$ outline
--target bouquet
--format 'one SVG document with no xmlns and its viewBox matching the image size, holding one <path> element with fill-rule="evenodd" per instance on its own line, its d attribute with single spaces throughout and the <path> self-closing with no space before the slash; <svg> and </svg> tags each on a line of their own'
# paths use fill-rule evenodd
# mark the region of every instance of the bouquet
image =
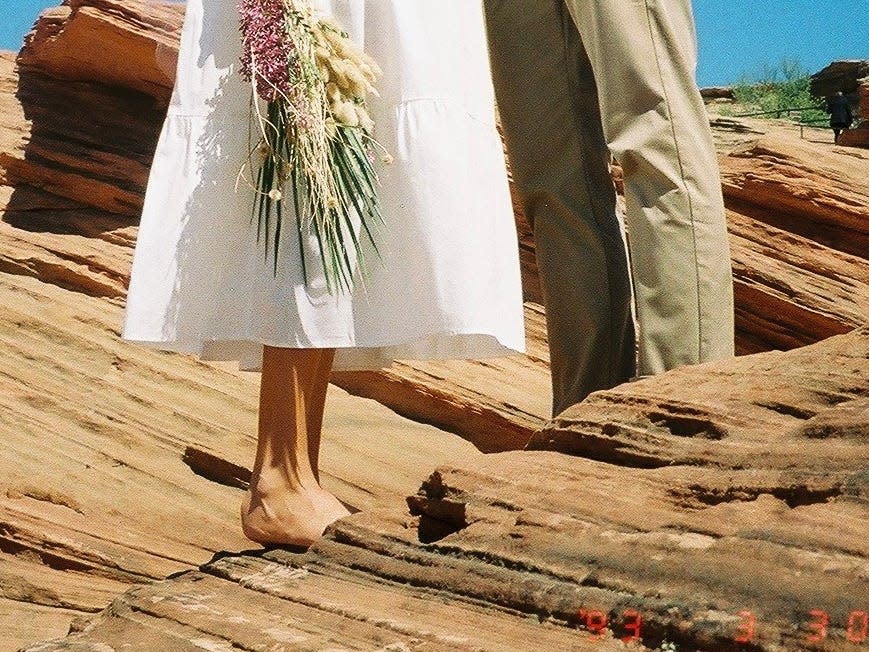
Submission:
<svg viewBox="0 0 869 652">
<path fill-rule="evenodd" d="M 251 110 L 257 133 L 238 178 L 245 178 L 248 167 L 255 172 L 250 182 L 256 192 L 251 221 L 257 221 L 257 241 L 265 241 L 265 256 L 272 254 L 276 274 L 288 195 L 296 216 L 303 276 L 307 284 L 308 273 L 304 248 L 305 234 L 314 232 L 329 292 L 352 291 L 360 271 L 365 274 L 362 240 L 370 242 L 379 257 L 375 235 L 383 222 L 378 201 L 378 178 L 374 164 L 378 157 L 388 163 L 389 157 L 373 138 L 374 125 L 365 105 L 368 93 L 376 94 L 374 84 L 381 74 L 375 62 L 350 40 L 349 36 L 328 17 L 316 14 L 307 0 L 239 0 L 239 10 L 243 47 L 241 74 L 252 84 Z"/>
</svg>

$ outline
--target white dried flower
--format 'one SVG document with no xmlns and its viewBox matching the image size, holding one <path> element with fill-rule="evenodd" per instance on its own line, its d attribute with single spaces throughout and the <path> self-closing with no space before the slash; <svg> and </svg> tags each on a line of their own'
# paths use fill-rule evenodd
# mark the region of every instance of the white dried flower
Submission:
<svg viewBox="0 0 869 652">
<path fill-rule="evenodd" d="M 334 112 L 335 119 L 341 124 L 346 126 L 355 127 L 359 125 L 359 118 L 357 114 L 355 105 L 349 102 L 343 102 L 336 105 Z"/>
<path fill-rule="evenodd" d="M 368 113 L 364 106 L 360 106 L 356 105 L 355 109 L 358 119 L 358 123 L 361 128 L 368 133 L 372 133 L 375 128 L 375 123 Z"/>
</svg>

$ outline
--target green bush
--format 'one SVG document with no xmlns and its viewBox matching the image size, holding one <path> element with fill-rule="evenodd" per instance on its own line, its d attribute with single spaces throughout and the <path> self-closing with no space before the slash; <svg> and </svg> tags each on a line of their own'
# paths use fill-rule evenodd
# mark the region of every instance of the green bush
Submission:
<svg viewBox="0 0 869 652">
<path fill-rule="evenodd" d="M 783 59 L 776 68 L 768 64 L 764 65 L 760 74 L 753 78 L 744 74 L 733 88 L 735 100 L 745 106 L 745 113 L 769 112 L 767 116 L 772 118 L 793 117 L 804 123 L 819 123 L 826 119 L 823 103 L 810 94 L 810 73 L 803 68 L 797 60 Z M 785 109 L 802 109 L 798 112 L 786 113 Z"/>
</svg>

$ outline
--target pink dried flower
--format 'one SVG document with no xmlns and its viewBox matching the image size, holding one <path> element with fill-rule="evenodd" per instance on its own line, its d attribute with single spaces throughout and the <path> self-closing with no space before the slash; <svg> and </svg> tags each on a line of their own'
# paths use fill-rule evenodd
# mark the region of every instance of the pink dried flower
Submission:
<svg viewBox="0 0 869 652">
<path fill-rule="evenodd" d="M 238 6 L 243 45 L 243 53 L 241 59 L 241 73 L 248 81 L 255 80 L 255 87 L 258 95 L 268 102 L 275 101 L 281 94 L 290 95 L 292 90 L 291 67 L 298 65 L 298 59 L 294 54 L 292 44 L 286 33 L 285 5 L 283 0 L 240 0 Z"/>
</svg>

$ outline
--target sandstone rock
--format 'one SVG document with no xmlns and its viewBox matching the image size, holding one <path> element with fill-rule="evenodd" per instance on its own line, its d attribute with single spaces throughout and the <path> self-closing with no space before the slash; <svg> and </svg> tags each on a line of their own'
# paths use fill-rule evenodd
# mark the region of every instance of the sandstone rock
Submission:
<svg viewBox="0 0 869 652">
<path fill-rule="evenodd" d="M 0 459 L 0 650 L 13 650 L 26 643 L 64 635 L 75 616 L 97 612 L 131 584 L 147 583 L 199 566 L 221 550 L 241 551 L 255 546 L 241 536 L 237 513 L 242 497 L 238 478 L 249 470 L 254 452 L 258 379 L 256 375 L 125 344 L 117 338 L 123 309 L 102 297 L 91 297 L 29 277 L 0 272 L 0 297 L 5 309 L 0 325 L 0 430 L 5 450 Z M 402 419 L 380 405 L 331 388 L 322 454 L 324 483 L 355 509 L 367 510 L 401 502 L 437 464 L 476 457 L 474 446 L 457 437 Z"/>
<path fill-rule="evenodd" d="M 869 462 L 869 452 L 865 447 L 869 423 L 869 326 L 787 353 L 775 352 L 678 369 L 661 376 L 597 393 L 552 421 L 532 438 L 528 449 L 556 450 L 620 465 L 653 468 L 676 465 L 711 466 L 727 469 L 786 469 L 829 487 L 840 486 Z M 795 493 L 788 500 L 800 502 L 799 492 L 812 493 L 792 484 Z M 815 427 L 828 422 L 840 424 L 834 428 Z M 824 498 L 826 489 L 818 489 Z"/>
<path fill-rule="evenodd" d="M 728 86 L 729 87 L 704 87 L 700 89 L 700 93 L 705 101 L 718 100 L 734 100 L 733 88 Z"/>
<path fill-rule="evenodd" d="M 789 349 L 806 345 L 869 323 L 869 263 L 864 259 L 823 246 L 813 240 L 767 224 L 730 209 L 727 214 L 733 268 L 738 350 L 744 354 L 772 349 Z M 755 214 L 751 210 L 742 209 L 748 214 Z"/>
<path fill-rule="evenodd" d="M 139 588 L 116 599 L 103 616 L 66 640 L 34 646 L 30 650 L 68 650 L 72 649 L 195 650 L 265 649 L 270 650 L 375 650 L 383 652 L 418 650 L 466 651 L 527 649 L 531 644 L 549 650 L 618 650 L 621 644 L 588 640 L 582 633 L 517 611 L 471 599 L 455 592 L 402 582 L 397 574 L 383 582 L 363 571 L 353 571 L 328 558 L 307 565 L 309 557 L 275 550 L 258 557 L 230 555 L 165 583 Z M 372 561 L 407 569 L 430 562 L 440 562 L 437 556 L 388 537 L 414 532 L 382 515 L 372 524 L 379 529 L 371 532 L 356 526 L 349 535 L 364 536 L 386 548 L 385 554 L 371 550 Z M 416 556 L 400 561 L 391 557 L 405 551 Z"/>
<path fill-rule="evenodd" d="M 792 137 L 765 137 L 729 153 L 721 159 L 723 188 L 729 206 L 763 222 L 812 239 L 831 248 L 865 258 L 869 243 L 869 153 L 849 148 L 823 147 Z"/>
<path fill-rule="evenodd" d="M 92 82 L 138 91 L 152 97 L 163 105 L 168 103 L 174 81 L 180 31 L 184 10 L 183 4 L 128 0 L 122 3 L 114 0 L 66 0 L 63 6 L 45 12 L 26 39 L 18 60 L 23 69 L 74 82 Z"/>
<path fill-rule="evenodd" d="M 65 208 L 85 207 L 137 220 L 156 138 L 172 89 L 183 6 L 131 0 L 123 3 L 110 0 L 73 1 L 45 13 L 28 36 L 18 59 L 17 106 L 11 113 L 27 126 L 13 149 L 4 147 L 0 162 L 4 180 L 18 189 L 7 201 L 5 209 L 11 213 L 34 211 L 32 187 L 72 201 Z M 7 59 L 2 70 L 4 78 L 12 72 Z M 79 222 L 89 223 L 88 215 Z"/>
<path fill-rule="evenodd" d="M 61 81 L 37 71 L 21 67 L 16 94 L 25 120 L 30 123 L 27 135 L 16 151 L 4 152 L 0 160 L 6 180 L 17 187 L 30 186 L 70 200 L 80 205 L 139 220 L 144 189 L 165 106 L 140 93 L 108 85 L 66 80 Z M 8 210 L 19 210 L 18 199 L 14 194 L 7 205 Z M 29 210 L 25 204 L 20 210 Z"/>
<path fill-rule="evenodd" d="M 846 94 L 856 93 L 862 79 L 869 77 L 869 60 L 861 60 L 841 60 L 833 62 L 820 71 L 811 76 L 810 85 L 810 91 L 813 96 L 820 98 L 826 98 L 840 91 Z"/>
<path fill-rule="evenodd" d="M 855 146 L 869 148 L 869 76 L 861 81 L 862 82 L 857 92 L 858 96 L 858 110 L 855 115 L 855 124 L 853 128 L 843 131 L 839 139 L 839 144 L 845 146 Z"/>
<path fill-rule="evenodd" d="M 118 340 L 123 300 L 147 172 L 171 84 L 182 8 L 132 0 L 75 0 L 46 14 L 18 60 L 0 53 L 0 298 L 6 308 L 0 324 L 0 436 L 7 445 L 0 466 L 0 649 L 65 635 L 72 621 L 72 637 L 33 649 L 227 649 L 233 642 L 246 649 L 622 649 L 632 608 L 643 617 L 643 643 L 679 640 L 685 649 L 747 649 L 732 643 L 750 609 L 758 617 L 756 649 L 804 649 L 813 607 L 830 612 L 830 638 L 821 649 L 848 649 L 847 617 L 865 606 L 865 432 L 867 400 L 864 329 L 794 352 L 749 358 L 633 384 L 588 400 L 580 438 L 572 440 L 575 422 L 554 422 L 534 444 L 575 449 L 586 458 L 551 452 L 478 453 L 520 448 L 545 424 L 549 410 L 548 358 L 531 231 L 518 210 L 529 355 L 487 362 L 407 363 L 381 373 L 336 375 L 335 382 L 376 402 L 331 389 L 323 454 L 324 483 L 360 513 L 340 523 L 308 553 L 244 551 L 235 513 L 250 472 L 258 378 L 231 368 L 130 346 Z M 723 158 L 736 280 L 741 352 L 791 348 L 847 331 L 866 322 L 866 159 L 856 150 L 796 142 L 776 132 Z M 756 122 L 721 125 L 728 141 L 758 138 Z M 589 633 L 603 614 L 616 626 L 598 642 Z M 400 418 L 378 403 L 461 436 Z M 130 585 L 139 585 L 95 618 L 91 616 Z M 402 501 L 430 477 L 412 501 L 413 517 Z"/>
<path fill-rule="evenodd" d="M 386 370 L 373 372 L 333 372 L 332 382 L 355 395 L 375 399 L 406 417 L 458 433 L 472 442 L 484 453 L 521 449 L 535 430 L 544 425 L 551 411 L 551 399 L 544 317 L 542 308 L 534 303 L 525 307 L 527 355 L 507 358 L 475 361 L 443 361 L 399 363 Z"/>
<path fill-rule="evenodd" d="M 29 648 L 35 651 L 117 648 L 136 640 L 147 650 L 170 644 L 186 650 L 207 642 L 210 649 L 321 649 L 333 646 L 367 649 L 622 649 L 620 640 L 638 636 L 634 649 L 649 649 L 668 639 L 686 650 L 849 650 L 865 641 L 866 555 L 865 519 L 869 513 L 869 330 L 864 329 L 796 351 L 763 354 L 677 372 L 599 394 L 562 416 L 535 438 L 534 444 L 583 457 L 536 451 L 503 453 L 438 468 L 408 500 L 409 512 L 395 507 L 363 512 L 339 521 L 307 553 L 277 550 L 258 555 L 225 555 L 169 581 L 129 591 L 68 639 Z M 825 640 L 812 642 L 825 621 Z"/>
<path fill-rule="evenodd" d="M 719 130 L 739 132 L 750 139 L 722 154 L 720 158 L 734 271 L 737 326 L 737 350 L 744 354 L 779 348 L 790 349 L 844 333 L 869 321 L 869 265 L 865 260 L 869 245 L 869 157 L 858 150 L 823 146 L 780 133 L 765 137 L 756 123 L 717 119 L 712 122 Z M 526 296 L 539 300 L 539 281 L 533 255 L 533 236 L 517 201 L 516 205 L 520 250 L 525 254 Z M 616 185 L 623 181 L 616 167 Z"/>
</svg>

